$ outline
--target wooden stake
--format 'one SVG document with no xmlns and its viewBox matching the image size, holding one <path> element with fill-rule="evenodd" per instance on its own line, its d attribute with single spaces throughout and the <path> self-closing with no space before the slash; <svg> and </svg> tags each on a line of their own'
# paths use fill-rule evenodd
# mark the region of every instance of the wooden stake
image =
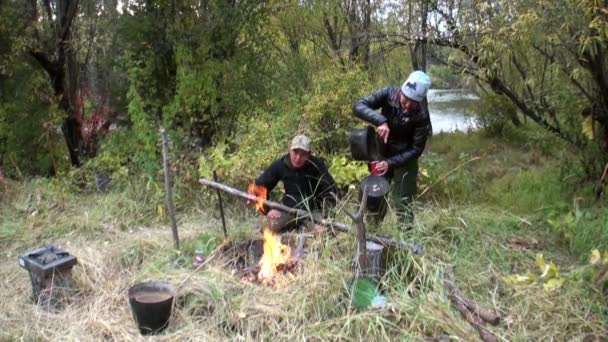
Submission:
<svg viewBox="0 0 608 342">
<path fill-rule="evenodd" d="M 289 207 L 269 200 L 265 200 L 264 205 L 271 209 L 275 209 L 283 212 L 295 215 L 299 217 L 309 217 L 314 223 L 321 224 L 328 226 L 332 229 L 339 232 L 352 233 L 352 229 L 346 224 L 327 219 L 320 219 L 315 217 L 306 211 Z M 382 245 L 397 248 L 404 248 L 409 250 L 415 254 L 419 255 L 423 253 L 423 247 L 419 244 L 402 241 L 398 241 L 387 237 L 373 234 L 366 234 L 366 238 Z M 235 196 L 249 200 L 253 202 L 257 201 L 258 197 L 223 184 L 202 178 L 200 178 L 199 182 L 204 185 L 221 190 Z"/>
<path fill-rule="evenodd" d="M 355 276 L 359 277 L 366 274 L 368 270 L 368 262 L 366 254 L 366 240 L 366 233 L 364 221 L 364 214 L 367 204 L 368 195 L 367 190 L 364 186 L 361 203 L 359 209 L 356 214 L 352 215 L 348 210 L 344 209 L 344 211 L 354 222 L 356 226 L 357 232 L 357 243 L 358 247 L 357 258 L 357 266 L 355 269 Z"/>
<path fill-rule="evenodd" d="M 168 141 L 166 131 L 162 126 L 160 130 L 161 135 L 162 145 L 163 165 L 166 196 L 167 205 L 171 222 L 172 233 L 175 244 L 175 248 L 179 250 L 179 243 L 178 230 L 175 216 L 175 212 L 172 197 L 172 189 L 170 175 L 169 164 L 169 160 Z"/>
<path fill-rule="evenodd" d="M 227 234 L 227 230 L 224 212 L 223 203 L 220 191 L 219 189 L 216 189 L 218 198 L 220 212 L 222 223 L 223 231 L 225 239 L 225 241 L 228 237 Z M 216 170 L 213 170 L 213 177 L 215 182 L 218 182 Z"/>
</svg>

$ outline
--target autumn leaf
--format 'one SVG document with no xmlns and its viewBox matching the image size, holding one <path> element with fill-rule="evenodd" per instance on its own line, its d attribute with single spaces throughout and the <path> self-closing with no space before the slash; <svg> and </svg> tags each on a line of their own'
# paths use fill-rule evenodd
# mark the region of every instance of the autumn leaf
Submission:
<svg viewBox="0 0 608 342">
<path fill-rule="evenodd" d="M 550 264 L 545 265 L 545 268 L 542 273 L 541 276 L 542 279 L 550 279 L 557 278 L 559 274 L 559 267 L 552 262 L 548 263 Z"/>
<path fill-rule="evenodd" d="M 590 140 L 594 140 L 594 130 L 593 125 L 594 127 L 593 119 L 592 115 L 588 115 L 584 120 L 582 124 L 582 134 Z"/>
<path fill-rule="evenodd" d="M 601 257 L 600 253 L 598 249 L 594 249 L 592 252 L 591 256 L 589 260 L 589 263 L 593 265 L 597 264 L 600 261 Z"/>
<path fill-rule="evenodd" d="M 551 292 L 556 290 L 560 288 L 564 283 L 565 282 L 565 278 L 554 278 L 549 280 L 543 285 L 543 289 L 547 292 Z"/>
<path fill-rule="evenodd" d="M 536 257 L 536 262 L 540 272 L 543 273 L 545 270 L 546 263 L 545 262 L 543 254 L 539 253 Z"/>
<path fill-rule="evenodd" d="M 505 283 L 512 286 L 516 286 L 527 285 L 531 284 L 536 280 L 536 276 L 530 273 L 526 275 L 513 275 L 505 276 L 503 279 Z"/>
</svg>

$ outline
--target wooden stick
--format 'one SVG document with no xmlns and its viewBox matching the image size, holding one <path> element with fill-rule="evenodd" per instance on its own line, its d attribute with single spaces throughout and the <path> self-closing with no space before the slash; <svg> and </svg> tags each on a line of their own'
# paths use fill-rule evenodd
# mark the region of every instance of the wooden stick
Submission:
<svg viewBox="0 0 608 342">
<path fill-rule="evenodd" d="M 483 308 L 465 297 L 462 292 L 456 285 L 454 281 L 451 272 L 445 274 L 444 285 L 448 291 L 448 296 L 452 302 L 467 322 L 477 330 L 482 340 L 486 342 L 494 342 L 498 340 L 496 336 L 491 333 L 484 325 L 485 322 L 496 325 L 500 322 L 500 317 L 495 311 Z"/>
<path fill-rule="evenodd" d="M 302 234 L 301 233 L 298 237 L 298 243 L 294 254 L 296 258 L 301 259 L 303 258 L 305 241 L 306 237 Z"/>
<path fill-rule="evenodd" d="M 364 221 L 363 219 L 368 195 L 366 186 L 364 187 L 360 207 L 355 217 L 355 222 L 357 229 L 358 251 L 358 255 L 359 271 L 361 276 L 368 272 L 368 263 L 366 249 L 366 231 Z"/>
<path fill-rule="evenodd" d="M 346 233 L 352 233 L 352 229 L 348 225 L 328 219 L 319 219 L 310 214 L 306 211 L 289 207 L 269 200 L 265 200 L 264 205 L 271 209 L 275 209 L 283 212 L 295 215 L 299 217 L 309 217 L 314 223 L 326 225 L 332 228 L 333 230 Z M 398 241 L 387 237 L 373 234 L 367 234 L 367 239 L 383 245 L 398 248 L 404 248 L 409 250 L 415 254 L 419 255 L 423 253 L 423 247 L 419 244 L 402 241 Z M 235 196 L 240 197 L 255 202 L 258 198 L 258 197 L 223 184 L 202 178 L 200 177 L 199 182 L 204 185 L 221 190 Z"/>
<path fill-rule="evenodd" d="M 178 230 L 175 216 L 175 212 L 172 197 L 172 189 L 170 175 L 169 164 L 169 160 L 168 141 L 166 131 L 162 126 L 160 132 L 161 134 L 162 146 L 163 166 L 167 205 L 171 222 L 172 233 L 175 244 L 175 248 L 179 250 L 179 243 Z"/>
<path fill-rule="evenodd" d="M 463 303 L 456 299 L 453 295 L 448 295 L 458 310 L 468 323 L 472 325 L 478 332 L 482 341 L 487 342 L 498 342 L 497 338 L 483 326 L 481 319 L 480 319 L 472 314 Z"/>
<path fill-rule="evenodd" d="M 222 223 L 223 231 L 225 239 L 229 238 L 228 237 L 227 234 L 227 230 L 224 212 L 223 205 L 223 203 L 220 190 L 216 188 L 218 199 L 220 212 Z M 213 177 L 215 182 L 218 182 L 216 170 L 213 170 Z"/>
<path fill-rule="evenodd" d="M 493 325 L 498 325 L 500 321 L 500 316 L 493 310 L 482 307 L 481 306 L 465 297 L 460 289 L 450 280 L 445 280 L 445 285 L 451 295 L 457 300 L 463 304 L 478 317 L 484 321 Z"/>
<path fill-rule="evenodd" d="M 362 200 L 358 211 L 354 215 L 347 210 L 343 209 L 346 214 L 353 220 L 356 226 L 357 240 L 358 244 L 357 261 L 357 267 L 355 271 L 357 277 L 363 275 L 367 272 L 368 268 L 368 262 L 366 252 L 367 252 L 366 243 L 366 231 L 364 221 L 363 219 L 368 197 L 367 189 L 364 187 L 362 196 Z"/>
</svg>

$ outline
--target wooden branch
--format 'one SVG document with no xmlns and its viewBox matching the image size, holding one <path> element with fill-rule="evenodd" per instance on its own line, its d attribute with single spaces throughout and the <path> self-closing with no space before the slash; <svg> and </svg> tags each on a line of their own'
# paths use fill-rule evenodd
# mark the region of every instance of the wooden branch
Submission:
<svg viewBox="0 0 608 342">
<path fill-rule="evenodd" d="M 366 252 L 366 233 L 364 221 L 364 213 L 366 208 L 368 195 L 366 186 L 365 188 L 364 186 L 361 203 L 358 211 L 354 218 L 354 222 L 356 226 L 357 230 L 358 251 L 357 256 L 358 260 L 358 264 L 357 275 L 364 275 L 368 270 L 368 262 Z"/>
<path fill-rule="evenodd" d="M 288 207 L 284 205 L 269 200 L 265 200 L 264 205 L 269 208 L 274 209 L 301 217 L 309 217 L 314 223 L 326 225 L 338 232 L 352 233 L 352 229 L 348 225 L 328 219 L 321 219 L 309 214 L 307 211 Z M 385 246 L 407 249 L 417 255 L 422 254 L 424 249 L 420 244 L 402 241 L 398 241 L 394 239 L 379 235 L 373 234 L 367 234 L 367 239 Z M 255 202 L 259 198 L 255 196 L 223 184 L 202 178 L 200 178 L 198 182 L 212 188 L 221 190 L 235 196 L 243 198 Z"/>
<path fill-rule="evenodd" d="M 219 189 L 215 189 L 217 190 L 218 201 L 220 212 L 222 223 L 224 238 L 226 239 L 228 238 L 227 234 L 227 230 L 223 205 L 223 202 L 220 191 Z M 216 171 L 214 169 L 213 173 L 213 177 L 215 182 L 218 182 L 217 175 Z"/>
<path fill-rule="evenodd" d="M 68 7 L 65 12 L 65 21 L 62 26 L 59 38 L 62 43 L 67 41 L 71 32 L 72 25 L 75 17 L 79 2 L 79 0 L 72 0 L 68 5 Z"/>
<path fill-rule="evenodd" d="M 170 179 L 168 143 L 166 131 L 165 129 L 161 127 L 162 152 L 163 160 L 164 179 L 165 183 L 166 197 L 167 205 L 170 217 L 173 237 L 175 244 L 175 248 L 179 250 L 179 240 L 176 220 L 174 207 L 172 199 L 172 194 L 171 179 Z"/>
<path fill-rule="evenodd" d="M 301 259 L 303 258 L 305 242 L 306 237 L 302 234 L 300 234 L 298 238 L 298 243 L 296 248 L 294 254 L 296 258 Z"/>
<path fill-rule="evenodd" d="M 465 297 L 461 290 L 457 287 L 453 281 L 445 279 L 444 284 L 450 294 L 458 301 L 462 303 L 478 317 L 484 321 L 493 325 L 498 325 L 500 322 L 500 317 L 496 311 L 482 307 L 476 303 Z"/>
<path fill-rule="evenodd" d="M 452 302 L 467 322 L 477 330 L 482 340 L 486 342 L 493 342 L 499 340 L 484 326 L 485 322 L 496 326 L 500 321 L 500 316 L 496 311 L 484 308 L 465 297 L 462 291 L 458 288 L 453 280 L 451 273 L 448 273 L 444 280 L 444 285 L 448 292 L 448 296 Z"/>
</svg>

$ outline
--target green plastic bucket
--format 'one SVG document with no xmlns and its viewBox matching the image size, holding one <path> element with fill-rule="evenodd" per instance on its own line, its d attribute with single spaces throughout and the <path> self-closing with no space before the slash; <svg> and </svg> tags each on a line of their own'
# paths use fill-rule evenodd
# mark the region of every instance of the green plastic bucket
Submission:
<svg viewBox="0 0 608 342">
<path fill-rule="evenodd" d="M 380 295 L 378 285 L 375 281 L 371 279 L 366 277 L 361 277 L 363 278 L 358 278 L 353 281 L 351 295 L 351 303 L 355 308 L 362 309 L 367 308 L 371 306 L 372 302 L 376 297 Z"/>
</svg>

